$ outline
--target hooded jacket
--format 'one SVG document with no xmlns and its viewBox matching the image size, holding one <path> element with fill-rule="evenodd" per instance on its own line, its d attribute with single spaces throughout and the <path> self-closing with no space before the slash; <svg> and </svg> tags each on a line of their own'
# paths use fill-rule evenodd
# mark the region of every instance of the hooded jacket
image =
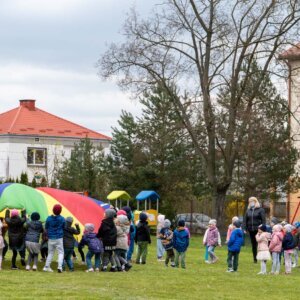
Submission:
<svg viewBox="0 0 300 300">
<path fill-rule="evenodd" d="M 275 252 L 280 253 L 282 249 L 282 246 L 283 236 L 282 232 L 281 232 L 276 231 L 272 233 L 271 240 L 269 247 L 270 252 Z"/>
<path fill-rule="evenodd" d="M 261 232 L 263 233 L 258 233 L 256 236 L 256 240 L 258 244 L 258 248 L 257 246 L 258 251 L 269 251 L 269 249 L 268 244 L 271 238 L 271 234 L 268 232 Z"/>
<path fill-rule="evenodd" d="M 138 225 L 136 227 L 135 242 L 142 242 L 146 241 L 149 243 L 151 243 L 150 233 L 150 229 L 147 221 L 139 221 Z"/>
<path fill-rule="evenodd" d="M 63 238 L 64 234 L 65 218 L 60 215 L 52 215 L 47 218 L 45 226 L 45 229 L 47 233 L 48 239 L 52 240 L 59 239 Z"/>
<path fill-rule="evenodd" d="M 179 228 L 175 229 L 173 236 L 173 246 L 175 250 L 181 253 L 186 251 L 189 245 L 189 234 L 187 230 L 183 227 L 177 227 Z"/>
<path fill-rule="evenodd" d="M 80 228 L 78 224 L 75 225 L 76 228 L 72 227 L 72 223 L 67 221 L 65 222 L 64 231 L 63 242 L 64 248 L 72 249 L 75 245 L 75 240 L 74 235 L 76 235 L 80 234 Z"/>
<path fill-rule="evenodd" d="M 96 233 L 91 232 L 89 233 L 85 233 L 82 238 L 79 244 L 79 247 L 83 248 L 86 244 L 87 245 L 90 252 L 95 253 L 103 253 L 104 250 L 103 247 L 102 241 L 98 238 Z"/>
<path fill-rule="evenodd" d="M 101 238 L 104 247 L 107 247 L 107 251 L 108 250 L 110 250 L 108 248 L 115 248 L 117 241 L 117 231 L 113 218 L 105 218 L 107 219 L 103 219 L 98 231 L 97 236 L 99 238 Z"/>
<path fill-rule="evenodd" d="M 5 216 L 5 221 L 8 226 L 9 246 L 12 247 L 21 247 L 24 243 L 25 231 L 23 226 L 26 221 L 26 212 L 24 209 L 21 213 L 21 217 L 18 216 L 10 217 L 10 212 L 11 211 L 7 210 Z"/>
<path fill-rule="evenodd" d="M 208 246 L 217 246 L 219 242 L 219 232 L 217 228 L 218 227 L 210 227 L 207 232 L 207 234 L 205 244 Z"/>
<path fill-rule="evenodd" d="M 37 243 L 39 243 L 41 234 L 44 232 L 43 226 L 41 221 L 30 221 L 28 220 L 25 225 L 25 226 L 27 229 L 27 231 L 25 237 L 25 241 Z"/>
<path fill-rule="evenodd" d="M 239 228 L 235 228 L 237 229 L 233 229 L 233 230 L 231 233 L 229 240 L 227 244 L 228 248 L 229 251 L 234 252 L 240 252 L 242 246 L 244 241 L 244 236 L 242 230 Z"/>
<path fill-rule="evenodd" d="M 286 234 L 285 234 L 283 239 L 282 246 L 283 250 L 290 250 L 295 248 L 294 238 L 293 237 L 291 233 L 292 232 L 286 232 Z"/>
<path fill-rule="evenodd" d="M 244 220 L 245 220 L 244 226 L 246 230 L 251 231 L 257 231 L 259 226 L 266 223 L 265 214 L 265 212 L 263 208 L 259 207 L 253 207 L 255 208 L 251 208 L 247 209 Z"/>
<path fill-rule="evenodd" d="M 116 249 L 128 250 L 128 236 L 129 226 L 126 226 L 116 225 L 117 233 L 117 240 Z"/>
</svg>

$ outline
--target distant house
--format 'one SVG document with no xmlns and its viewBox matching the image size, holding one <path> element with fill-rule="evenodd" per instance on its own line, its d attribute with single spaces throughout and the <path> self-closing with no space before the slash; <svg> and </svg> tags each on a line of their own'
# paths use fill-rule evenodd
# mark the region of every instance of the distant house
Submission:
<svg viewBox="0 0 300 300">
<path fill-rule="evenodd" d="M 20 106 L 0 114 L 0 180 L 4 181 L 8 178 L 18 178 L 22 172 L 27 172 L 30 182 L 34 178 L 40 178 L 44 176 L 49 182 L 51 181 L 55 164 L 71 156 L 71 152 L 74 147 L 74 143 L 78 142 L 82 139 L 87 137 L 92 141 L 95 146 L 100 146 L 107 152 L 109 148 L 111 138 L 99 133 L 49 113 L 40 109 L 35 106 L 35 100 L 20 100 Z"/>
</svg>

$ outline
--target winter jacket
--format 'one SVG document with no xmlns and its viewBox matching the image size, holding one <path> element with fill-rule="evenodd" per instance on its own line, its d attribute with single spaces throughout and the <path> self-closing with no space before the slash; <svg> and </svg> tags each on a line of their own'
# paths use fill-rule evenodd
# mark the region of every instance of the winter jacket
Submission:
<svg viewBox="0 0 300 300">
<path fill-rule="evenodd" d="M 263 232 L 261 233 L 257 233 L 256 238 L 256 240 L 258 244 L 257 250 L 260 251 L 269 251 L 269 249 L 268 245 L 271 238 L 271 234 L 268 232 Z"/>
<path fill-rule="evenodd" d="M 106 250 L 114 249 L 117 243 L 117 231 L 113 218 L 105 218 L 107 219 L 103 219 L 98 231 L 97 236 L 97 237 L 102 239 L 103 245 Z"/>
<path fill-rule="evenodd" d="M 64 248 L 68 248 L 69 249 L 74 248 L 75 243 L 76 241 L 74 237 L 74 235 L 76 235 L 80 234 L 80 228 L 78 224 L 75 225 L 76 228 L 72 227 L 72 223 L 66 221 L 65 223 L 64 230 L 63 242 Z"/>
<path fill-rule="evenodd" d="M 299 250 L 300 248 L 300 234 L 298 231 L 294 236 L 295 248 L 296 246 Z"/>
<path fill-rule="evenodd" d="M 282 249 L 282 246 L 283 236 L 282 232 L 273 232 L 271 237 L 271 241 L 269 247 L 270 252 L 275 252 L 280 253 Z"/>
<path fill-rule="evenodd" d="M 186 251 L 189 245 L 189 232 L 183 227 L 179 227 L 174 231 L 173 238 L 173 246 L 175 250 L 181 253 Z"/>
<path fill-rule="evenodd" d="M 148 225 L 148 223 L 146 220 L 145 222 L 139 221 L 138 225 L 136 227 L 135 241 L 136 243 L 142 241 L 148 241 L 146 242 L 151 243 L 150 233 L 150 229 Z"/>
<path fill-rule="evenodd" d="M 285 250 L 290 250 L 295 248 L 295 244 L 294 239 L 291 233 L 292 232 L 287 232 L 284 237 L 282 243 L 282 249 Z"/>
<path fill-rule="evenodd" d="M 46 232 L 47 230 L 47 235 L 49 240 L 53 240 L 63 238 L 64 234 L 65 219 L 61 215 L 55 216 L 56 215 L 51 215 L 50 217 L 49 215 L 46 221 L 45 228 Z"/>
<path fill-rule="evenodd" d="M 116 249 L 119 249 L 128 250 L 128 238 L 129 226 L 116 225 L 117 233 L 117 240 Z"/>
<path fill-rule="evenodd" d="M 86 245 L 87 245 L 90 252 L 95 253 L 102 253 L 104 252 L 103 245 L 102 241 L 98 238 L 96 233 L 85 233 L 82 238 L 78 246 L 80 249 L 80 247 L 82 248 Z"/>
<path fill-rule="evenodd" d="M 43 226 L 41 221 L 31 221 L 27 220 L 26 224 L 25 222 L 25 227 L 27 230 L 25 237 L 25 241 L 37 243 L 39 243 L 41 234 L 44 232 Z"/>
<path fill-rule="evenodd" d="M 243 231 L 239 228 L 235 228 L 231 233 L 229 240 L 227 244 L 228 248 L 229 251 L 233 252 L 237 252 L 239 253 L 244 242 L 244 238 Z"/>
<path fill-rule="evenodd" d="M 265 214 L 264 208 L 258 207 L 248 209 L 246 212 L 244 220 L 245 220 L 244 226 L 246 230 L 251 231 L 257 231 L 259 226 L 259 225 L 264 224 L 266 223 Z"/>
<path fill-rule="evenodd" d="M 205 241 L 205 245 L 210 246 L 217 246 L 219 243 L 219 232 L 217 228 L 215 227 L 210 227 L 207 232 L 206 240 Z"/>
<path fill-rule="evenodd" d="M 173 248 L 173 233 L 171 229 L 169 228 L 163 227 L 160 232 L 160 236 L 162 244 L 165 249 L 165 250 L 169 250 Z"/>
<path fill-rule="evenodd" d="M 8 226 L 9 246 L 12 247 L 20 247 L 24 244 L 24 240 L 25 234 L 24 224 L 26 221 L 26 212 L 24 209 L 21 213 L 21 217 L 17 216 L 10 218 L 10 212 L 11 211 L 7 210 L 5 216 L 5 221 Z"/>
</svg>

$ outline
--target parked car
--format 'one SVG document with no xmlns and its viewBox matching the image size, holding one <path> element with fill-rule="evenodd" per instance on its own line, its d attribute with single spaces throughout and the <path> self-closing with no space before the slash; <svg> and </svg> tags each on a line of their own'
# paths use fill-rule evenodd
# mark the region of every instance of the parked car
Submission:
<svg viewBox="0 0 300 300">
<path fill-rule="evenodd" d="M 191 232 L 202 233 L 206 230 L 210 219 L 212 219 L 210 217 L 204 214 L 200 213 L 192 213 L 194 214 L 188 213 L 184 213 L 176 215 L 175 221 L 176 223 L 180 220 L 184 220 L 186 225 L 191 231 Z"/>
</svg>

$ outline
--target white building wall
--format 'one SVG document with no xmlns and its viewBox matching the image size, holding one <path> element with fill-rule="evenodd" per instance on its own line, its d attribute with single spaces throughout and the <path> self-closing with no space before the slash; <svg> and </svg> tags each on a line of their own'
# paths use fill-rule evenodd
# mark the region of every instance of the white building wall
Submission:
<svg viewBox="0 0 300 300">
<path fill-rule="evenodd" d="M 300 61 L 290 61 L 291 72 L 290 93 L 290 108 L 293 115 L 292 115 L 290 120 L 291 128 L 291 136 L 293 144 L 299 151 L 300 149 Z M 296 165 L 296 171 L 300 172 L 300 161 L 299 159 Z"/>
<path fill-rule="evenodd" d="M 74 148 L 74 143 L 79 142 L 79 139 L 72 138 L 48 137 L 22 136 L 0 136 L 0 179 L 4 180 L 9 177 L 14 178 L 20 178 L 21 172 L 27 172 L 29 181 L 33 179 L 35 174 L 38 173 L 46 177 L 47 181 L 51 182 L 54 172 L 55 164 L 61 162 L 65 159 L 70 158 L 72 149 Z M 42 148 L 47 148 L 47 162 L 46 166 L 31 166 L 27 164 L 27 147 Z M 93 144 L 96 146 L 100 146 L 104 149 L 104 153 L 108 153 L 110 144 L 108 141 L 92 140 Z"/>
</svg>

